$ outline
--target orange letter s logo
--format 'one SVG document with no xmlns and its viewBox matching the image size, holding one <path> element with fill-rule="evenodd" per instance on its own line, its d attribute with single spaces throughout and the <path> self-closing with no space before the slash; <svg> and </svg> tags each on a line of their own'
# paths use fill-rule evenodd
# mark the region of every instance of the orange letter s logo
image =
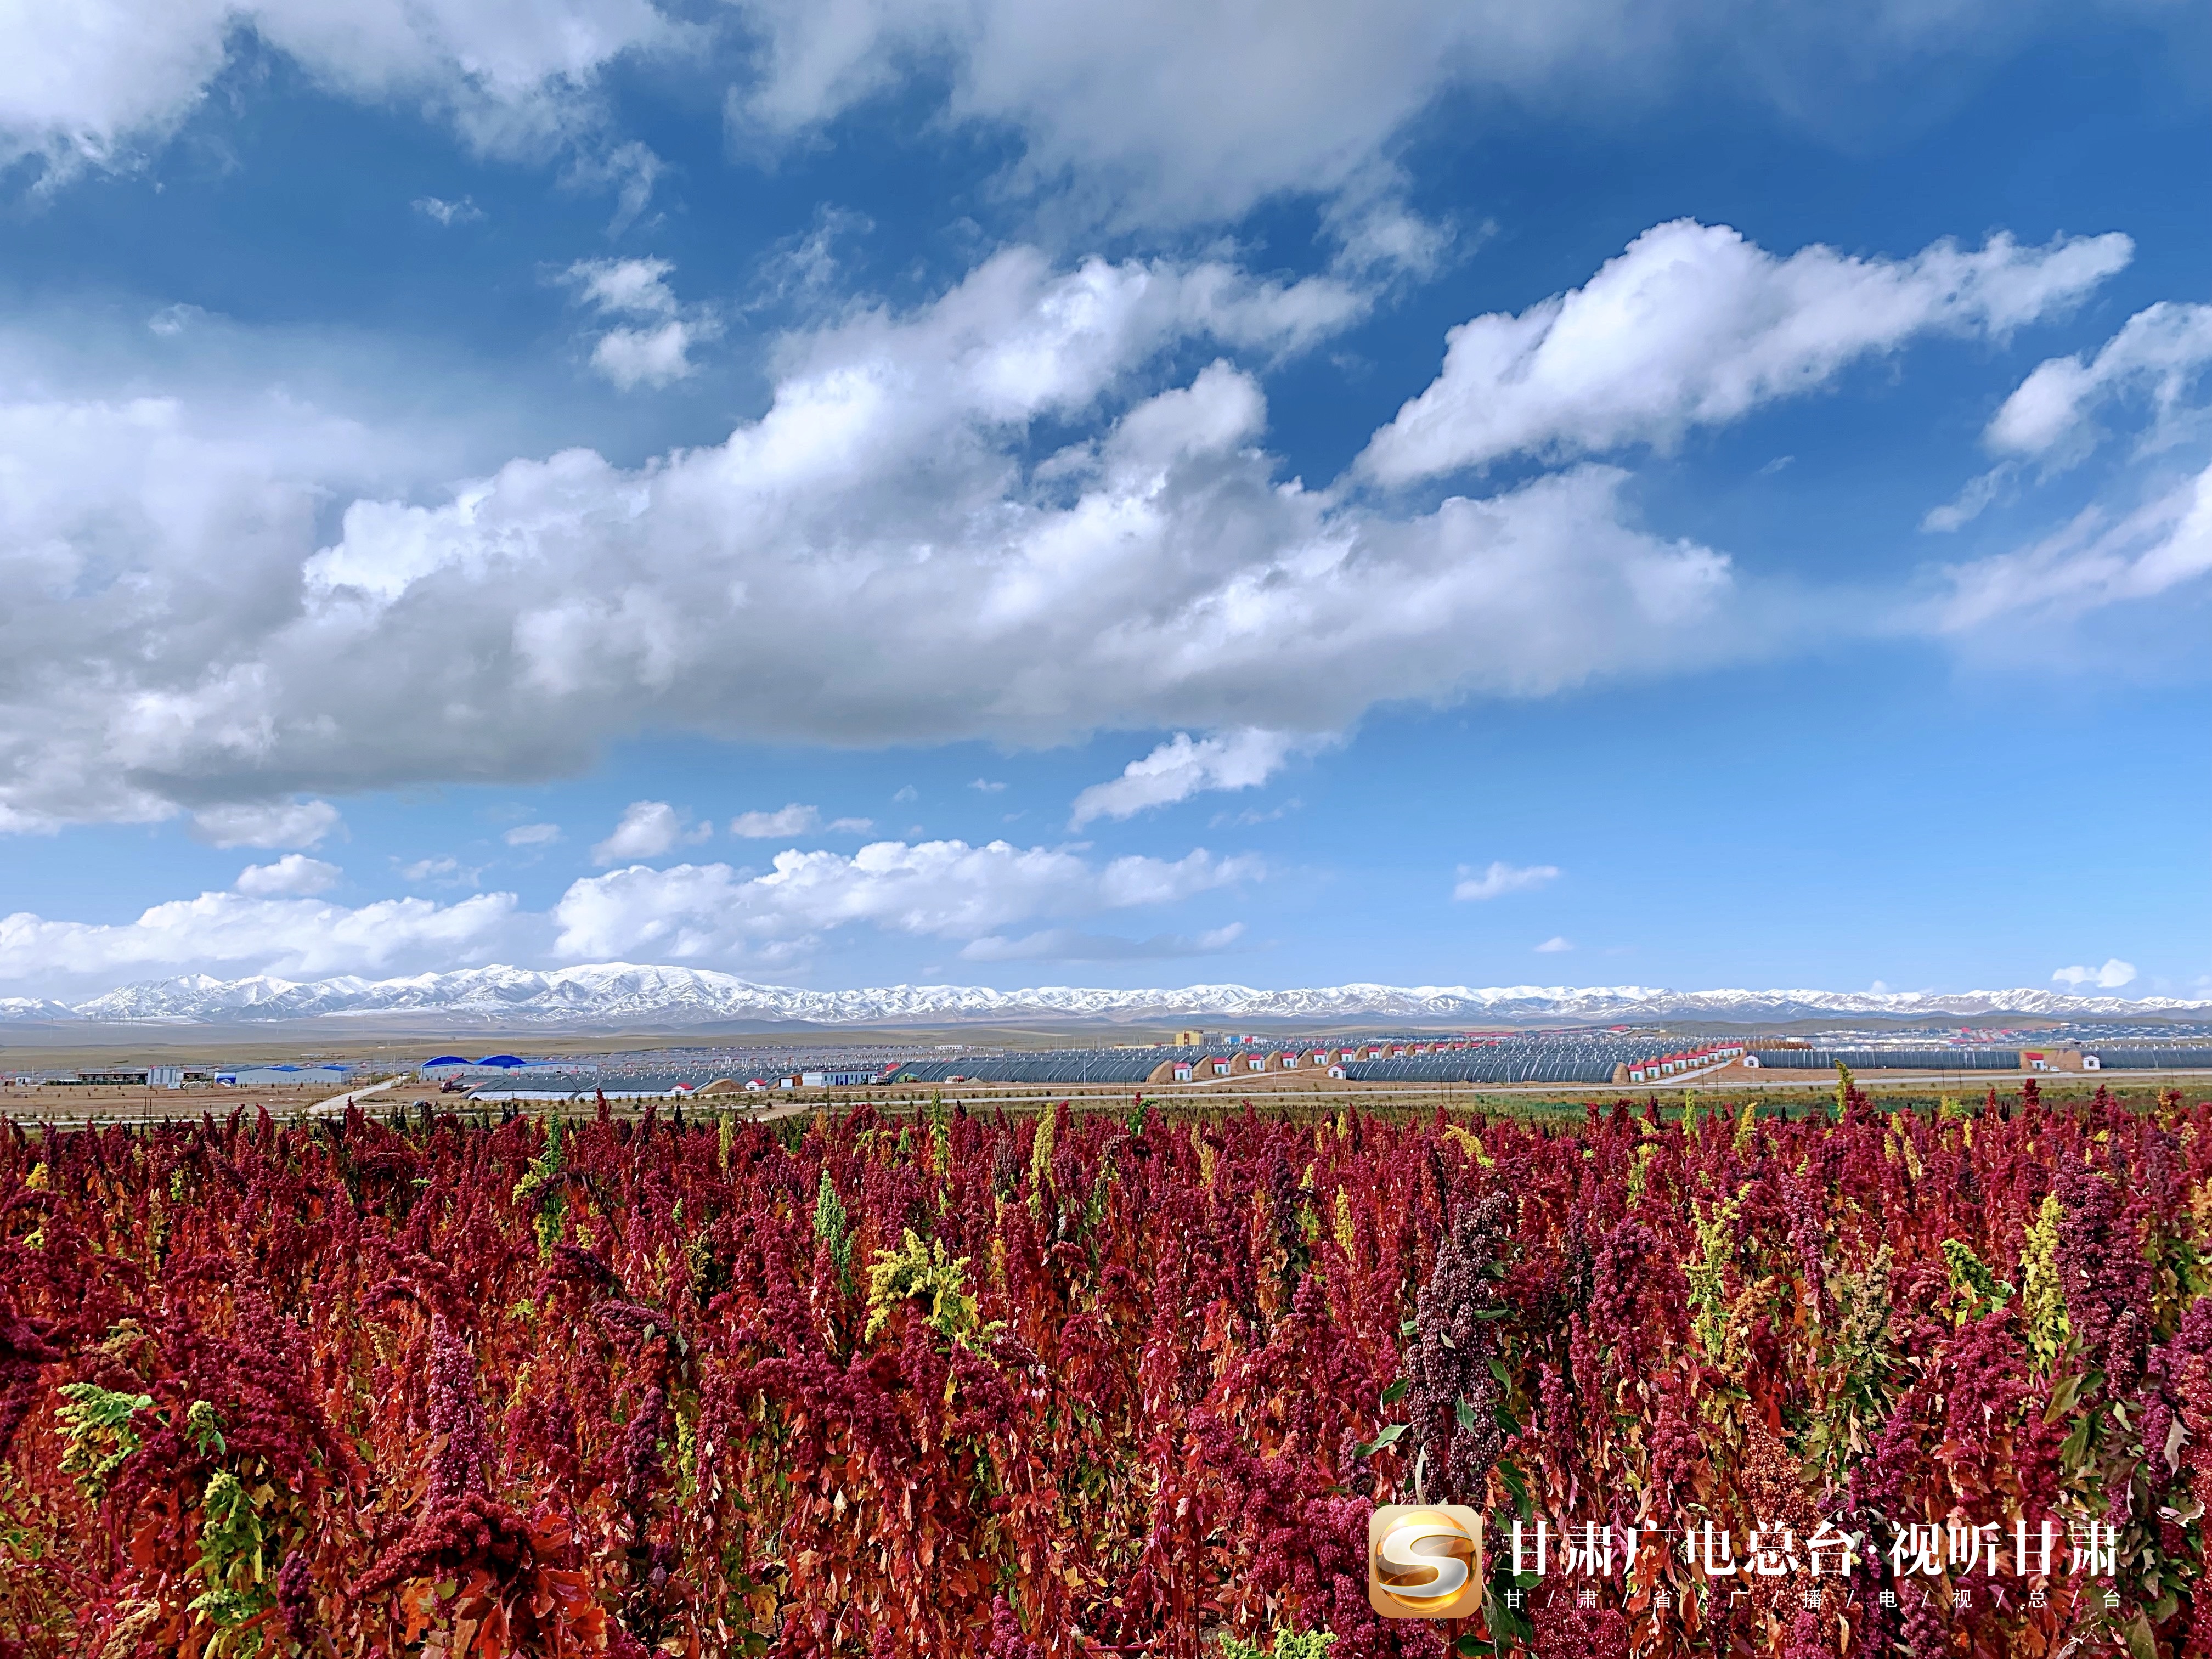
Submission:
<svg viewBox="0 0 2212 1659">
<path fill-rule="evenodd" d="M 1481 1520 L 1472 1510 L 1458 1505 L 1389 1505 L 1376 1509 L 1370 1522 L 1370 1604 L 1386 1618 L 1461 1619 L 1479 1611 L 1482 1598 Z"/>
</svg>

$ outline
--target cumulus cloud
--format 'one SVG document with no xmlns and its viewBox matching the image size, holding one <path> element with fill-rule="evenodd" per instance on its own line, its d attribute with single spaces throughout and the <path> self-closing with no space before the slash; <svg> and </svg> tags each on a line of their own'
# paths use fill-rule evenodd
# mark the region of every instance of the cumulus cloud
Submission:
<svg viewBox="0 0 2212 1659">
<path fill-rule="evenodd" d="M 213 892 L 151 907 L 131 922 L 107 925 L 47 920 L 27 912 L 0 917 L 0 979 L 114 978 L 145 969 L 231 966 L 299 977 L 366 972 L 427 958 L 448 966 L 458 961 L 481 960 L 503 941 L 516 902 L 514 894 L 483 894 L 447 907 L 424 899 L 385 900 L 352 909 L 309 897 L 259 896 L 243 892 Z"/>
<path fill-rule="evenodd" d="M 603 312 L 647 317 L 674 315 L 679 305 L 665 279 L 675 267 L 665 258 L 639 258 L 581 260 L 568 267 L 566 278 L 578 287 L 584 300 Z"/>
<path fill-rule="evenodd" d="M 191 830 L 195 837 L 221 849 L 244 847 L 264 849 L 315 848 L 339 826 L 342 821 L 338 810 L 326 800 L 311 799 L 289 802 L 240 804 L 204 808 L 193 814 Z"/>
<path fill-rule="evenodd" d="M 12 457 L 6 526 L 0 533 L 0 651 L 23 677 L 9 694 L 20 717 L 0 723 L 0 828 L 40 828 L 73 820 L 152 821 L 202 806 L 201 837 L 231 845 L 306 846 L 337 822 L 329 805 L 270 804 L 284 793 L 324 787 L 309 775 L 271 779 L 258 764 L 272 732 L 250 708 L 249 685 L 268 672 L 252 641 L 298 617 L 301 566 L 313 548 L 317 518 L 331 503 L 418 473 L 428 446 L 416 428 L 378 427 L 316 407 L 277 388 L 205 398 L 32 395 L 15 380 L 0 395 L 0 450 Z M 196 731 L 204 760 L 182 775 L 160 752 L 184 731 Z M 223 356 L 258 355 L 228 330 L 214 346 Z M 329 728 L 343 748 L 343 720 Z M 305 813 L 304 830 L 282 830 Z"/>
<path fill-rule="evenodd" d="M 1018 247 L 912 311 L 866 310 L 782 343 L 769 409 L 726 441 L 623 469 L 585 449 L 516 462 L 428 501 L 355 495 L 319 547 L 319 516 L 362 445 L 327 434 L 270 444 L 231 442 L 218 416 L 180 404 L 0 404 L 0 442 L 19 462 L 1 558 L 0 651 L 25 686 L 21 716 L 0 732 L 0 827 L 163 816 L 185 805 L 455 779 L 528 781 L 587 767 L 605 742 L 654 726 L 755 743 L 1054 744 L 1106 730 L 1342 732 L 1377 702 L 1531 694 L 1781 647 L 1790 619 L 1714 550 L 1641 528 L 1624 472 L 1584 465 L 1405 513 L 1286 477 L 1264 446 L 1267 404 L 1254 375 L 1224 359 L 1160 388 L 1164 353 L 1301 350 L 1358 313 L 1358 301 L 1328 279 L 1263 283 L 1226 266 L 1091 260 L 1071 271 Z M 956 648 L 844 654 L 818 648 L 831 636 L 936 641 Z M 1073 434 L 1056 453 L 1032 453 L 1042 429 Z M 649 305 L 649 276 L 620 290 Z"/>
<path fill-rule="evenodd" d="M 501 838 L 507 845 L 516 848 L 547 845 L 560 840 L 563 833 L 559 826 L 550 823 L 533 823 L 516 826 L 505 832 Z"/>
<path fill-rule="evenodd" d="M 853 854 L 790 850 L 777 854 L 769 872 L 757 875 L 720 863 L 656 870 L 639 866 L 574 882 L 555 907 L 559 952 L 577 958 L 619 957 L 647 951 L 679 957 L 735 954 L 801 941 L 828 929 L 863 923 L 907 934 L 970 939 L 1026 921 L 1169 904 L 1262 875 L 1259 861 L 1243 857 L 1218 858 L 1200 848 L 1177 860 L 1133 856 L 1097 864 L 1065 849 L 945 842 L 871 843 Z"/>
<path fill-rule="evenodd" d="M 1452 329 L 1442 374 L 1372 438 L 1358 467 L 1379 483 L 1401 484 L 1528 453 L 1559 459 L 1643 443 L 1666 447 L 1691 428 L 1735 420 L 1759 404 L 1816 389 L 1854 362 L 1893 351 L 1920 334 L 1939 332 L 1998 336 L 2067 307 L 2128 262 L 2133 246 L 2124 234 L 2059 238 L 2042 248 L 2023 247 L 2001 234 L 1975 252 L 1941 240 L 1909 259 L 1860 258 L 1815 244 L 1784 258 L 1763 251 L 1729 228 L 1681 220 L 1647 230 L 1583 286 L 1518 313 L 1488 313 Z"/>
<path fill-rule="evenodd" d="M 1452 895 L 1455 901 L 1486 901 L 1514 892 L 1534 890 L 1553 882 L 1562 873 L 1559 867 L 1549 866 L 1515 866 L 1502 861 L 1492 861 L 1486 868 L 1478 872 L 1471 866 L 1461 866 Z"/>
<path fill-rule="evenodd" d="M 868 844 L 852 854 L 785 850 L 763 872 L 709 863 L 657 869 L 641 864 L 574 881 L 549 912 L 524 912 L 513 892 L 486 893 L 447 905 L 422 898 L 386 899 L 352 908 L 317 897 L 343 876 L 335 866 L 296 854 L 242 871 L 233 890 L 153 906 L 130 923 L 109 925 L 54 920 L 27 912 L 0 917 L 0 981 L 38 981 L 52 991 L 94 981 L 104 988 L 152 969 L 317 976 L 376 971 L 443 970 L 482 961 L 702 958 L 755 966 L 791 963 L 808 956 L 825 933 L 848 927 L 975 943 L 969 960 L 1105 960 L 1196 955 L 1228 948 L 1243 936 L 1243 924 L 1134 939 L 1089 933 L 1072 925 L 1100 915 L 1165 909 L 1266 877 L 1259 860 L 1195 850 L 1179 859 L 1133 856 L 1098 861 L 1075 849 L 947 842 Z M 402 879 L 450 884 L 477 874 L 445 856 L 398 868 Z"/>
<path fill-rule="evenodd" d="M 690 815 L 665 802 L 640 800 L 627 807 L 612 834 L 591 849 L 594 863 L 602 866 L 661 856 L 678 846 L 703 841 L 711 836 L 711 825 L 692 825 Z"/>
<path fill-rule="evenodd" d="M 809 833 L 818 826 L 820 820 L 818 810 L 811 805 L 792 803 L 777 811 L 753 811 L 740 814 L 732 821 L 728 831 L 734 838 L 763 839 L 793 836 Z"/>
<path fill-rule="evenodd" d="M 1044 929 L 1014 939 L 990 935 L 969 941 L 959 953 L 962 959 L 978 963 L 1042 960 L 1076 962 L 1168 959 L 1218 953 L 1232 947 L 1245 934 L 1244 924 L 1236 922 L 1193 936 L 1162 933 L 1140 940 L 1087 933 L 1071 928 Z"/>
<path fill-rule="evenodd" d="M 694 345 L 720 332 L 700 322 L 675 319 L 649 329 L 617 327 L 598 338 L 590 360 L 594 368 L 617 388 L 627 391 L 641 386 L 660 388 L 692 375 L 698 367 L 689 356 Z"/>
<path fill-rule="evenodd" d="M 818 830 L 833 834 L 867 834 L 874 829 L 873 820 L 861 817 L 843 817 L 823 823 L 817 807 L 793 802 L 776 811 L 755 811 L 739 814 L 729 825 L 729 834 L 739 839 L 769 839 L 811 834 Z"/>
<path fill-rule="evenodd" d="M 2137 975 L 2136 968 L 2131 964 L 2115 957 L 2108 959 L 2100 969 L 2077 965 L 2060 969 L 2051 975 L 2052 980 L 2075 988 L 2089 986 L 2103 989 L 2115 989 L 2132 982 Z"/>
<path fill-rule="evenodd" d="M 251 898 L 310 897 L 327 890 L 343 876 L 338 866 L 298 854 L 291 854 L 269 864 L 247 866 L 234 883 L 234 891 Z"/>
<path fill-rule="evenodd" d="M 1074 802 L 1069 827 L 1078 829 L 1100 817 L 1125 819 L 1147 809 L 1179 802 L 1203 791 L 1242 789 L 1258 786 L 1280 769 L 1291 754 L 1313 742 L 1297 734 L 1249 727 L 1195 741 L 1182 732 L 1126 767 L 1121 777 L 1083 789 Z"/>
<path fill-rule="evenodd" d="M 2175 417 L 2212 357 L 2212 306 L 2159 302 L 2136 313 L 2087 361 L 2080 354 L 2046 360 L 2029 374 L 1990 422 L 1984 439 L 1996 454 L 2051 461 L 2074 459 L 2088 446 L 2092 417 L 2100 405 L 2132 395 L 2146 396 L 2152 408 L 2154 435 Z"/>
<path fill-rule="evenodd" d="M 694 347 L 720 337 L 720 325 L 704 307 L 682 306 L 665 279 L 675 267 L 661 258 L 580 260 L 564 274 L 579 289 L 582 298 L 605 315 L 645 320 L 613 326 L 596 340 L 590 362 L 600 374 L 622 390 L 664 386 L 695 374 L 697 366 L 689 356 Z"/>
<path fill-rule="evenodd" d="M 485 6 L 469 0 L 425 0 L 401 6 L 381 0 L 174 0 L 153 7 L 120 0 L 83 0 L 68 6 L 9 11 L 0 37 L 0 148 L 13 155 L 41 154 L 57 172 L 89 165 L 121 166 L 172 131 L 197 107 L 249 34 L 292 58 L 322 88 L 360 100 L 416 99 L 449 115 L 470 141 L 487 150 L 514 151 L 578 129 L 589 119 L 589 87 L 598 70 L 624 52 L 659 51 L 693 35 L 645 0 L 556 0 L 533 6 Z"/>
</svg>

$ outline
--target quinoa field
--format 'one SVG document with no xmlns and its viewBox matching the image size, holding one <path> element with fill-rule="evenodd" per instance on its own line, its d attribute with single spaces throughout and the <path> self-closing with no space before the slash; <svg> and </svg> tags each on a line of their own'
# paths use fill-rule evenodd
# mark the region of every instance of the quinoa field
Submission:
<svg viewBox="0 0 2212 1659">
<path fill-rule="evenodd" d="M 2034 1090 L 1912 1113 L 1879 1110 L 1846 1082 L 1804 1116 L 1613 1102 L 1553 1119 L 1281 1109 L 816 1114 L 781 1122 L 365 1115 L 46 1133 L 0 1127 L 0 1659 L 245 1656 L 1074 1656 L 1817 1655 L 2212 1655 L 2212 1606 L 2200 1613 L 2212 1434 L 2212 1103 L 2045 1104 Z M 1486 1514 L 1491 1593 L 1482 1620 L 1386 1621 L 1368 1605 L 1368 1516 L 1419 1498 Z"/>
</svg>

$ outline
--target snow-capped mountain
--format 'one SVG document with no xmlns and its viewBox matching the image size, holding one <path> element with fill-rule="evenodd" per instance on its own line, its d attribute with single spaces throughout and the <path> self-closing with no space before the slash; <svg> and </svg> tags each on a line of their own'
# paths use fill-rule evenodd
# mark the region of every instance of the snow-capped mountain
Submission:
<svg viewBox="0 0 2212 1659">
<path fill-rule="evenodd" d="M 945 1024 L 1006 1019 L 1105 1020 L 1337 1021 L 1350 1018 L 1456 1024 L 1622 1023 L 1668 1019 L 1766 1021 L 1856 1016 L 1897 1019 L 2011 1014 L 2069 1018 L 2212 1013 L 2212 1001 L 2080 996 L 2039 989 L 1928 993 L 1841 993 L 1807 989 L 1679 991 L 1641 987 L 1400 988 L 1367 983 L 1275 992 L 1227 984 L 1132 990 L 1046 987 L 1003 991 L 974 987 L 908 986 L 844 991 L 811 991 L 763 985 L 716 971 L 610 963 L 545 971 L 496 966 L 379 981 L 349 976 L 302 983 L 260 975 L 228 981 L 198 975 L 127 986 L 75 1004 L 18 998 L 0 1000 L 0 1022 L 234 1024 L 331 1019 L 371 1020 L 384 1025 L 642 1030 L 775 1023 Z"/>
<path fill-rule="evenodd" d="M 47 1000 L 16 997 L 0 997 L 0 1022 L 28 1020 L 36 1021 L 66 1020 L 77 1017 L 71 1006 Z"/>
</svg>

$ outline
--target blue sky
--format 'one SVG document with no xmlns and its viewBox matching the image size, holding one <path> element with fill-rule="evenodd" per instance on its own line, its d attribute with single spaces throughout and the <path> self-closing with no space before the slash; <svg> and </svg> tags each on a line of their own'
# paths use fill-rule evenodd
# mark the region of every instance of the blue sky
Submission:
<svg viewBox="0 0 2212 1659">
<path fill-rule="evenodd" d="M 390 975 L 485 963 L 682 962 L 780 982 L 1606 984 L 1923 989 L 2068 985 L 2129 996 L 2210 997 L 2212 224 L 2197 158 L 2212 138 L 2212 34 L 2167 7 L 1626 5 L 1279 7 L 1254 37 L 1244 9 L 899 0 L 848 11 L 773 3 L 90 4 L 9 47 L 0 94 L 0 994 L 67 996 L 174 973 Z"/>
</svg>

